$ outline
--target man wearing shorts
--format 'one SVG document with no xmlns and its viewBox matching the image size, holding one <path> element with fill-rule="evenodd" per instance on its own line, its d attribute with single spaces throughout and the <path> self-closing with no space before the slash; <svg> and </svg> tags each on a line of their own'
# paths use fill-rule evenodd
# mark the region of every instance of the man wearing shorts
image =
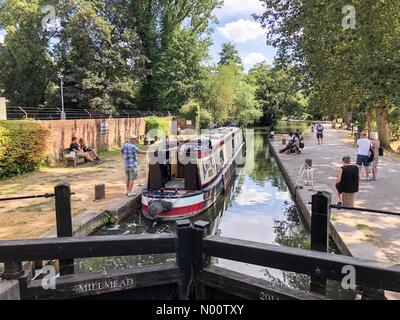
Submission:
<svg viewBox="0 0 400 320">
<path fill-rule="evenodd" d="M 363 165 L 365 168 L 366 178 L 368 182 L 369 180 L 369 164 L 370 166 L 369 159 L 371 146 L 371 142 L 368 138 L 368 136 L 367 132 L 363 131 L 360 136 L 361 138 L 357 140 L 358 151 L 357 156 L 357 165 L 359 166 L 360 170 L 360 172 Z"/>
<path fill-rule="evenodd" d="M 323 142 L 323 141 L 324 135 L 323 137 L 324 128 L 322 124 L 320 123 L 319 122 L 316 126 L 317 136 L 318 143 L 320 146 Z"/>
<path fill-rule="evenodd" d="M 126 195 L 131 197 L 137 195 L 133 191 L 134 181 L 138 179 L 137 158 L 137 154 L 145 154 L 146 152 L 140 150 L 136 147 L 137 141 L 136 136 L 132 136 L 134 137 L 129 138 L 128 142 L 122 146 L 121 151 L 124 157 L 124 161 L 126 180 Z"/>
</svg>

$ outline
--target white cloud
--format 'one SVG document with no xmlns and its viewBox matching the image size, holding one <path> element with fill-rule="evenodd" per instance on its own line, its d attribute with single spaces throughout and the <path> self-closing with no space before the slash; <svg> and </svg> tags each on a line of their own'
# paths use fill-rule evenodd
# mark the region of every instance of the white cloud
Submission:
<svg viewBox="0 0 400 320">
<path fill-rule="evenodd" d="M 261 191 L 254 188 L 250 188 L 245 191 L 247 192 L 241 193 L 235 198 L 235 203 L 242 206 L 261 204 L 269 202 L 272 198 L 272 194 L 266 191 Z"/>
<path fill-rule="evenodd" d="M 259 0 L 225 0 L 223 7 L 215 11 L 216 16 L 221 20 L 225 18 L 232 17 L 242 16 L 242 17 L 246 16 L 246 17 L 250 18 L 252 14 L 260 14 L 265 11 L 262 4 Z"/>
<path fill-rule="evenodd" d="M 267 58 L 261 53 L 255 52 L 250 52 L 243 60 L 244 64 L 251 66 L 261 62 L 267 62 Z"/>
<path fill-rule="evenodd" d="M 219 27 L 218 30 L 224 37 L 235 42 L 240 43 L 244 43 L 248 41 L 253 40 L 265 35 L 265 31 L 260 24 L 254 21 L 241 19 L 240 20 L 226 24 L 224 27 Z"/>
<path fill-rule="evenodd" d="M 4 36 L 0 34 L 0 44 L 3 44 L 4 42 Z"/>
</svg>

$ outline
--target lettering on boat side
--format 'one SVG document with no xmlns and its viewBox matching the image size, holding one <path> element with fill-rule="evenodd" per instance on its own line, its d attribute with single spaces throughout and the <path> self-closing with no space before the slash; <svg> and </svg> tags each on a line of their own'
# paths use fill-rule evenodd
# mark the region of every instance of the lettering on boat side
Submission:
<svg viewBox="0 0 400 320">
<path fill-rule="evenodd" d="M 130 287 L 134 284 L 134 280 L 131 278 L 127 278 L 123 279 L 106 280 L 102 281 L 90 282 L 86 283 L 77 285 L 73 287 L 73 291 L 78 294 L 105 290 L 112 289 L 121 289 Z"/>
</svg>

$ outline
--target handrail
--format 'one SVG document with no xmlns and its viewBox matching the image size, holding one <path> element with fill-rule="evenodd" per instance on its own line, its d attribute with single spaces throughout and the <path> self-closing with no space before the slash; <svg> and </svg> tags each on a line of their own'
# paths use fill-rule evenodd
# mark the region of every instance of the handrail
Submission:
<svg viewBox="0 0 400 320">
<path fill-rule="evenodd" d="M 374 213 L 378 213 L 390 215 L 400 216 L 400 213 L 383 210 L 374 209 L 364 208 L 349 207 L 345 206 L 337 205 L 331 205 L 330 207 L 334 209 L 341 210 L 346 210 L 361 211 Z"/>
<path fill-rule="evenodd" d="M 55 196 L 55 194 L 53 193 L 45 193 L 47 194 L 40 195 L 26 196 L 16 197 L 4 198 L 0 198 L 0 202 L 5 201 L 23 200 L 28 199 L 46 198 L 51 198 Z"/>
<path fill-rule="evenodd" d="M 110 236 L 98 236 L 78 238 L 69 237 L 67 238 L 48 238 L 32 240 L 22 240 L 0 241 L 0 262 L 15 261 L 23 261 L 82 258 L 120 256 L 125 256 L 147 254 L 154 254 L 175 253 L 177 250 L 177 238 L 175 235 L 163 234 L 152 235 L 152 234 L 144 235 Z"/>
<path fill-rule="evenodd" d="M 16 197 L 4 198 L 0 198 L 0 202 L 8 201 L 23 200 L 30 199 L 47 198 L 51 198 L 55 197 L 55 194 L 53 193 L 44 193 L 46 194 L 38 195 L 26 196 Z M 72 192 L 69 194 L 74 195 L 75 195 L 75 192 Z"/>
<path fill-rule="evenodd" d="M 356 272 L 356 280 L 358 285 L 362 285 L 394 291 L 400 292 L 400 266 L 395 266 L 379 262 L 357 258 L 301 249 L 254 242 L 222 237 L 210 236 L 204 239 L 204 251 L 207 255 L 231 260 L 294 272 L 322 277 L 333 280 L 341 281 L 345 275 L 342 272 L 344 266 L 353 266 Z"/>
</svg>

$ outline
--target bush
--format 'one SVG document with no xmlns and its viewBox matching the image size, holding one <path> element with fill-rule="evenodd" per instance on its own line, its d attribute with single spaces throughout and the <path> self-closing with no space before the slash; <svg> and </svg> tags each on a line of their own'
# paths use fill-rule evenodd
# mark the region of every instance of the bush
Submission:
<svg viewBox="0 0 400 320">
<path fill-rule="evenodd" d="M 164 135 L 168 135 L 170 130 L 170 121 L 156 117 L 152 116 L 154 117 L 150 117 L 146 118 L 146 128 L 145 126 L 146 135 L 149 131 L 154 130 L 161 131 Z"/>
<path fill-rule="evenodd" d="M 196 128 L 199 129 L 207 129 L 209 128 L 212 121 L 212 116 L 210 112 L 200 107 L 200 106 L 197 102 L 193 100 L 189 100 L 186 104 L 181 107 L 180 111 L 180 115 L 184 118 L 191 121 L 196 124 Z M 198 127 L 198 122 L 200 118 L 200 123 Z"/>
<path fill-rule="evenodd" d="M 0 121 L 0 179 L 8 178 L 14 176 L 19 175 L 37 170 L 43 163 L 47 155 L 50 135 L 50 131 L 38 123 L 33 121 Z"/>
<path fill-rule="evenodd" d="M 204 109 L 201 109 L 199 113 L 198 114 L 200 118 L 200 129 L 209 129 L 212 121 L 212 117 L 211 113 Z"/>
</svg>

